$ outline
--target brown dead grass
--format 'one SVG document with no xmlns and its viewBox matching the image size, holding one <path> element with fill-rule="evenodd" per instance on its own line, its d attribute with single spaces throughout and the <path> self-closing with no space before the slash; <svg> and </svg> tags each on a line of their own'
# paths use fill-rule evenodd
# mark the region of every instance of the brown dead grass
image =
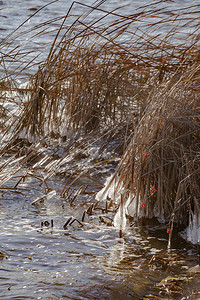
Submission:
<svg viewBox="0 0 200 300">
<path fill-rule="evenodd" d="M 199 211 L 199 190 L 200 178 L 199 161 L 200 139 L 199 64 L 200 60 L 199 49 L 199 6 L 190 6 L 172 11 L 167 4 L 163 6 L 163 1 L 158 1 L 137 9 L 133 14 L 123 16 L 120 9 L 113 11 L 107 11 L 100 6 L 88 7 L 88 14 L 75 18 L 72 23 L 68 24 L 69 14 L 73 12 L 73 4 L 65 16 L 61 18 L 62 22 L 50 49 L 47 59 L 40 65 L 35 75 L 31 76 L 29 88 L 22 91 L 12 82 L 12 77 L 3 80 L 0 89 L 6 101 L 5 91 L 10 84 L 10 91 L 15 91 L 19 94 L 23 92 L 28 92 L 27 101 L 23 102 L 23 107 L 19 119 L 10 122 L 10 127 L 13 131 L 13 135 L 9 136 L 9 141 L 2 151 L 3 154 L 19 137 L 23 130 L 25 138 L 30 137 L 35 140 L 45 137 L 55 140 L 61 137 L 65 139 L 69 132 L 79 132 L 83 134 L 95 132 L 99 134 L 122 128 L 122 136 L 132 135 L 131 141 L 128 145 L 117 168 L 113 178 L 119 177 L 119 184 L 123 183 L 126 193 L 123 198 L 125 201 L 130 194 L 136 202 L 136 216 L 140 216 L 141 212 L 145 217 L 162 216 L 170 222 L 176 221 L 184 222 L 188 215 L 188 210 Z M 13 56 L 15 52 L 11 51 L 2 58 L 4 62 L 8 56 Z M 150 190 L 155 186 L 156 192 L 150 195 Z M 29 61 L 23 68 L 28 68 L 33 61 Z M 101 13 L 100 17 L 93 16 L 97 11 Z M 6 46 L 10 37 L 4 41 Z M 47 33 L 41 29 L 40 34 Z M 21 53 L 17 50 L 15 57 Z M 129 127 L 129 134 L 125 131 Z M 147 205 L 141 208 L 142 203 Z"/>
</svg>

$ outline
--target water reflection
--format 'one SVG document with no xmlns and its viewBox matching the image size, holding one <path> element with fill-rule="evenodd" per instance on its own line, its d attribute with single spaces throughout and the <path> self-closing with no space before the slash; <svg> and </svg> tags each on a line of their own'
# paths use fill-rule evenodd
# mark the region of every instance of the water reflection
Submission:
<svg viewBox="0 0 200 300">
<path fill-rule="evenodd" d="M 153 273 L 145 264 L 151 249 L 148 240 L 143 240 L 137 229 L 134 234 L 127 233 L 125 239 L 119 239 L 115 230 L 111 228 L 105 228 L 102 226 L 86 229 L 71 229 L 67 232 L 58 226 L 59 222 L 55 222 L 55 228 L 52 229 L 48 228 L 42 231 L 35 227 L 29 226 L 34 220 L 33 215 L 29 214 L 24 227 L 23 220 L 18 220 L 13 227 L 13 220 L 6 219 L 6 214 L 4 215 L 8 227 L 1 227 L 1 244 L 10 256 L 3 260 L 0 272 L 2 287 L 0 294 L 2 299 L 15 299 L 15 297 L 22 299 L 56 299 L 100 299 L 100 294 L 103 299 L 123 299 L 137 299 L 144 294 L 148 287 L 163 277 L 163 272 L 155 270 Z M 60 221 L 57 216 L 57 221 Z"/>
<path fill-rule="evenodd" d="M 62 227 L 71 214 L 78 218 L 83 214 L 82 206 L 72 207 L 66 202 L 63 210 L 63 201 L 54 192 L 54 197 L 48 197 L 37 207 L 31 204 L 36 197 L 41 197 L 42 192 L 32 178 L 31 191 L 24 189 L 27 183 L 23 183 L 24 193 L 14 200 L 12 194 L 7 194 L 2 198 L 0 227 L 1 249 L 9 254 L 2 258 L 0 271 L 1 283 L 0 295 L 1 299 L 139 299 L 149 292 L 156 294 L 154 285 L 169 275 L 186 273 L 187 269 L 198 263 L 197 256 L 195 261 L 194 251 L 188 260 L 188 250 L 182 248 L 182 255 L 185 250 L 187 255 L 176 259 L 173 264 L 164 269 L 158 260 L 153 265 L 148 265 L 153 255 L 157 255 L 166 249 L 167 241 L 163 236 L 156 235 L 154 231 L 135 227 L 128 229 L 123 238 L 118 238 L 118 231 L 112 227 L 97 222 L 94 215 L 82 226 L 69 226 L 65 229 Z M 197 289 L 197 275 L 190 284 L 190 288 Z M 51 220 L 55 221 L 52 228 L 50 225 L 41 227 L 41 222 L 47 221 L 51 224 Z M 59 190 L 59 184 L 56 180 L 56 190 Z M 53 178 L 50 183 L 53 187 Z M 61 180 L 60 187 L 64 186 Z"/>
</svg>

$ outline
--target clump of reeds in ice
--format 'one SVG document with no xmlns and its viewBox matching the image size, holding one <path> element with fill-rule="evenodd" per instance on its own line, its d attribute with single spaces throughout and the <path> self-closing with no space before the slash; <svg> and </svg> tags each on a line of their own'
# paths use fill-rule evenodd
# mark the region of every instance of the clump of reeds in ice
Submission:
<svg viewBox="0 0 200 300">
<path fill-rule="evenodd" d="M 119 201 L 123 207 L 119 214 L 123 221 L 120 228 L 124 227 L 124 213 L 138 218 L 143 217 L 150 218 L 154 216 L 168 223 L 168 231 L 171 237 L 174 222 L 188 224 L 188 216 L 191 212 L 199 215 L 199 201 L 199 152 L 200 148 L 199 85 L 200 76 L 199 63 L 199 6 L 190 5 L 172 10 L 169 1 L 152 2 L 142 7 L 138 7 L 132 14 L 124 15 L 120 9 L 110 11 L 101 8 L 100 4 L 106 1 L 99 1 L 98 5 L 88 7 L 88 12 L 82 16 L 75 17 L 73 23 L 70 15 L 73 11 L 73 5 L 64 17 L 59 18 L 62 22 L 56 34 L 46 59 L 38 65 L 38 71 L 30 77 L 29 95 L 25 102 L 20 102 L 22 108 L 20 116 L 11 123 L 10 145 L 17 141 L 21 134 L 31 142 L 47 137 L 53 140 L 64 139 L 70 132 L 79 132 L 86 135 L 93 132 L 116 132 L 121 127 L 121 136 L 125 136 L 124 153 L 109 184 L 105 188 L 104 193 L 115 181 L 114 196 L 119 194 Z M 16 52 L 14 48 L 7 54 L 21 63 L 22 55 L 18 47 Z M 34 60 L 28 60 L 23 66 L 23 72 L 34 65 Z M 4 42 L 6 46 L 12 37 L 10 35 Z M 46 29 L 39 31 L 40 35 L 47 33 Z M 101 13 L 97 18 L 93 13 L 97 11 Z M 41 27 L 54 24 L 50 21 Z M 116 134 L 112 140 L 115 142 Z"/>
<path fill-rule="evenodd" d="M 115 181 L 115 187 L 120 195 L 120 189 L 123 196 L 123 205 L 126 209 L 126 214 L 136 218 L 146 217 L 147 218 L 157 217 L 161 222 L 168 222 L 168 227 L 167 231 L 171 236 L 174 222 L 187 226 L 189 221 L 189 214 L 194 213 L 198 219 L 199 213 L 199 201 L 195 200 L 199 194 L 200 170 L 199 166 L 200 158 L 200 122 L 199 81 L 200 77 L 199 56 L 199 33 L 196 28 L 191 32 L 186 34 L 186 41 L 185 46 L 180 40 L 178 45 L 173 42 L 170 44 L 169 34 L 174 39 L 177 31 L 181 34 L 188 25 L 184 25 L 177 28 L 166 35 L 166 39 L 161 40 L 160 46 L 155 49 L 160 51 L 160 57 L 165 53 L 163 57 L 163 65 L 155 61 L 153 75 L 145 84 L 152 87 L 147 96 L 146 105 L 140 116 L 138 123 L 134 123 L 135 127 L 133 137 L 124 153 L 115 173 L 104 191 L 108 193 L 110 187 Z M 189 16 L 187 10 L 185 17 L 180 9 L 178 17 L 183 18 Z M 189 19 L 191 24 L 197 22 L 193 14 Z M 193 230 L 199 230 L 199 226 L 193 226 Z M 121 198 L 117 200 L 121 204 Z M 125 224 L 122 219 L 121 224 Z M 174 23 L 170 24 L 173 28 Z"/>
</svg>

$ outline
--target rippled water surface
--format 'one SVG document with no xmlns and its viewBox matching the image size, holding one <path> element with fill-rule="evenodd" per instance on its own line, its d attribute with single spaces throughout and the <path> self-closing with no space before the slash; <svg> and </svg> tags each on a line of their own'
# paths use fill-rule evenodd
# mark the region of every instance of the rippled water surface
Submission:
<svg viewBox="0 0 200 300">
<path fill-rule="evenodd" d="M 0 251 L 5 256 L 1 258 L 0 271 L 1 284 L 0 299 L 140 299 L 146 294 L 159 295 L 159 289 L 154 285 L 168 276 L 185 276 L 189 278 L 188 269 L 198 264 L 198 255 L 195 249 L 186 245 L 181 239 L 173 241 L 175 260 L 166 266 L 149 263 L 152 257 L 166 250 L 167 242 L 167 234 L 162 231 L 159 235 L 151 226 L 149 231 L 146 226 L 141 229 L 134 227 L 128 229 L 123 238 L 118 238 L 118 232 L 112 227 L 104 225 L 98 221 L 98 214 L 94 214 L 84 221 L 84 225 L 80 226 L 77 222 L 65 229 L 62 227 L 71 215 L 80 220 L 85 206 L 70 207 L 69 202 L 57 196 L 64 183 L 64 178 L 54 178 L 49 183 L 50 187 L 55 189 L 53 193 L 36 206 L 30 203 L 43 193 L 38 187 L 38 181 L 31 179 L 27 180 L 19 186 L 20 195 L 13 192 L 8 188 L 1 199 L 1 209 L 0 236 L 1 244 Z M 199 299 L 191 296 L 193 292 L 198 292 L 199 279 L 198 274 L 194 274 L 193 279 L 183 285 L 183 295 L 188 296 L 192 299 Z M 53 227 L 41 226 L 41 222 L 48 221 L 50 224 L 53 219 Z"/>
<path fill-rule="evenodd" d="M 166 230 L 154 230 L 154 226 L 139 228 L 135 226 L 128 228 L 123 238 L 118 238 L 118 233 L 113 227 L 100 223 L 97 213 L 89 217 L 82 227 L 77 221 L 66 229 L 62 227 L 71 215 L 80 221 L 85 207 L 80 205 L 70 206 L 68 202 L 58 196 L 66 181 L 63 177 L 54 177 L 48 183 L 54 192 L 38 205 L 30 205 L 36 198 L 44 195 L 44 190 L 40 189 L 36 180 L 30 179 L 21 183 L 17 192 L 11 189 L 18 179 L 9 183 L 1 193 L 0 212 L 1 216 L 0 225 L 0 250 L 1 254 L 0 261 L 0 299 L 95 299 L 141 299 L 148 294 L 152 294 L 158 297 L 168 299 L 199 299 L 199 287 L 200 279 L 197 271 L 190 274 L 189 269 L 199 264 L 199 258 L 196 248 L 186 244 L 182 239 L 175 235 L 172 245 L 173 250 L 171 261 L 165 252 L 167 247 L 167 237 Z M 4 38 L 14 30 L 25 20 L 38 9 L 50 1 L 42 0 L 26 1 L 2 0 L 0 4 L 0 38 Z M 27 23 L 27 28 L 49 19 L 55 18 L 66 13 L 72 1 L 61 0 L 45 8 Z M 177 276 L 187 278 L 177 294 L 168 295 L 155 285 L 168 276 Z M 122 12 L 133 11 L 141 4 L 147 2 L 137 1 L 117 1 L 111 0 L 104 4 L 105 8 L 112 9 L 120 5 L 130 5 L 121 10 Z M 52 32 L 43 40 L 38 39 L 36 44 L 30 44 L 28 48 L 44 45 L 44 51 L 41 57 L 45 58 L 54 35 Z M 167 262 L 166 265 L 161 258 L 157 263 L 151 262 L 152 257 L 162 253 Z M 184 1 L 176 1 L 169 4 L 175 9 Z M 76 14 L 82 13 L 83 9 L 82 5 L 76 5 Z M 41 226 L 41 222 L 48 221 L 50 224 L 53 219 L 53 226 Z M 55 30 L 60 26 L 60 20 L 54 22 Z M 199 1 L 190 1 L 193 5 Z M 21 43 L 25 43 L 21 35 Z M 93 1 L 87 1 L 90 5 Z"/>
<path fill-rule="evenodd" d="M 71 5 L 72 5 L 70 12 L 71 17 L 68 17 L 64 27 L 60 34 L 65 33 L 67 28 L 76 20 L 78 16 L 84 14 L 81 20 L 83 20 L 87 23 L 104 15 L 103 23 L 108 21 L 115 16 L 109 15 L 105 17 L 105 12 L 96 9 L 92 12 L 84 5 L 94 6 L 103 1 L 94 1 L 90 0 L 86 1 L 81 0 L 76 3 L 72 1 L 62 0 L 53 1 L 45 0 L 32 0 L 28 1 L 24 0 L 0 0 L 0 50 L 3 53 L 14 53 L 10 50 L 15 48 L 15 53 L 17 53 L 17 57 L 14 62 L 7 57 L 4 58 L 7 63 L 6 66 L 10 73 L 14 73 L 16 77 L 27 74 L 33 74 L 37 69 L 36 63 L 43 62 L 46 58 L 56 34 L 63 21 L 63 17 L 67 14 Z M 114 0 L 107 0 L 99 8 L 106 11 L 113 11 L 123 16 L 137 13 L 142 11 L 141 6 L 146 5 L 148 8 L 149 0 L 140 1 L 136 0 L 133 1 L 129 0 L 118 1 Z M 168 12 L 165 17 L 175 14 L 177 9 L 184 5 L 191 6 L 199 4 L 199 0 L 188 1 L 177 0 L 173 1 L 159 1 L 159 4 L 155 4 L 155 9 L 160 8 L 167 7 Z M 167 33 L 169 29 L 167 25 L 163 27 L 159 33 Z M 125 36 L 125 43 L 129 38 Z M 0 68 L 1 73 L 5 70 Z M 39 29 L 37 24 L 40 24 Z"/>
</svg>

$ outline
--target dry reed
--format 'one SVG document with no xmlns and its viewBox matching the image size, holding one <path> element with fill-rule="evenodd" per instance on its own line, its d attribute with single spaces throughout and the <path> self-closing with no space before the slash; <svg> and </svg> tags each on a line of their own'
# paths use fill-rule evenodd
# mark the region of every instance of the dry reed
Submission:
<svg viewBox="0 0 200 300">
<path fill-rule="evenodd" d="M 117 178 L 118 182 L 116 189 L 123 184 L 123 202 L 131 198 L 130 206 L 135 202 L 135 216 L 149 218 L 156 216 L 167 220 L 172 230 L 174 221 L 188 224 L 188 211 L 199 212 L 200 157 L 199 153 L 200 145 L 199 61 L 199 5 L 171 10 L 168 1 L 157 1 L 136 9 L 132 14 L 122 16 L 121 9 L 109 11 L 100 5 L 106 1 L 99 1 L 96 6 L 81 5 L 89 10 L 85 15 L 76 17 L 71 22 L 74 2 L 65 16 L 59 18 L 62 22 L 53 42 L 46 60 L 39 64 L 38 71 L 30 77 L 28 87 L 19 88 L 5 66 L 5 76 L 1 81 L 0 92 L 4 103 L 9 100 L 14 102 L 16 95 L 20 101 L 18 114 L 9 116 L 3 106 L 1 107 L 3 135 L 6 142 L 2 148 L 1 155 L 15 148 L 21 138 L 32 143 L 42 139 L 51 143 L 66 141 L 67 147 L 65 154 L 53 163 L 51 158 L 45 169 L 47 175 L 44 180 L 55 174 L 71 154 L 75 159 L 79 147 L 89 147 L 89 134 L 95 131 L 97 139 L 106 141 L 102 147 L 106 148 L 110 141 L 123 140 L 123 143 L 118 143 L 124 153 L 111 182 Z M 18 63 L 14 73 L 19 73 L 33 66 L 36 56 L 20 65 L 23 55 L 17 48 L 8 51 L 2 58 L 2 64 L 6 66 L 6 60 L 11 59 Z M 15 32 L 1 43 L 1 49 L 7 46 L 10 40 L 14 41 L 20 35 Z M 40 35 L 46 34 L 46 25 L 50 26 L 56 20 L 38 26 Z M 43 165 L 43 160 L 36 165 L 33 169 Z M 88 173 L 84 172 L 78 171 L 78 177 Z M 28 162 L 27 158 L 21 159 L 21 163 Z M 9 177 L 18 171 L 14 168 Z M 26 101 L 22 100 L 26 92 Z M 12 130 L 7 133 L 6 128 Z M 84 137 L 83 142 L 78 141 Z"/>
</svg>

